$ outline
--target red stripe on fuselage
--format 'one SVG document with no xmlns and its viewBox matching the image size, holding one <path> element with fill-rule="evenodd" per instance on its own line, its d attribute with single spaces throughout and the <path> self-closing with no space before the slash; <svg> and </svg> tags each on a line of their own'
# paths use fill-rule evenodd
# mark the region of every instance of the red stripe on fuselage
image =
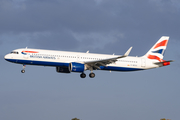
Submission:
<svg viewBox="0 0 180 120">
<path fill-rule="evenodd" d="M 39 52 L 33 51 L 23 51 L 21 52 L 28 53 L 37 53 Z"/>
<path fill-rule="evenodd" d="M 162 46 L 167 46 L 168 40 L 165 40 L 157 44 L 154 48 L 154 49 L 159 47 Z"/>
</svg>

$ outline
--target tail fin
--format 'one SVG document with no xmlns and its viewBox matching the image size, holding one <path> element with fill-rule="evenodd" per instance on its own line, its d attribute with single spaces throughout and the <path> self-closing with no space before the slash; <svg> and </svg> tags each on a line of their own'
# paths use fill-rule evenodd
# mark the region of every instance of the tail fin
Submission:
<svg viewBox="0 0 180 120">
<path fill-rule="evenodd" d="M 169 37 L 167 36 L 162 36 L 152 48 L 142 57 L 146 57 L 146 58 L 161 62 L 163 61 L 164 54 L 168 43 Z"/>
</svg>

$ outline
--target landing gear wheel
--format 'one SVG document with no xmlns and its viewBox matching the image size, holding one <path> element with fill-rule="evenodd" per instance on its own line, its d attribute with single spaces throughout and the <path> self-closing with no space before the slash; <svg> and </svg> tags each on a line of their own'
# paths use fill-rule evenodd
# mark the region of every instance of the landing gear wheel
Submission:
<svg viewBox="0 0 180 120">
<path fill-rule="evenodd" d="M 21 70 L 22 73 L 25 73 L 25 70 Z"/>
<path fill-rule="evenodd" d="M 85 73 L 81 73 L 80 76 L 81 78 L 85 78 L 86 76 L 86 74 Z"/>
<path fill-rule="evenodd" d="M 89 76 L 90 78 L 94 78 L 95 76 L 95 74 L 94 73 L 90 73 Z"/>
</svg>

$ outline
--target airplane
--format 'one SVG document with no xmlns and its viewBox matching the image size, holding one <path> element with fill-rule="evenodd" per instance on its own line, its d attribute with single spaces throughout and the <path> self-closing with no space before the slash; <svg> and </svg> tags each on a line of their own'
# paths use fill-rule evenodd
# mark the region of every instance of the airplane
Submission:
<svg viewBox="0 0 180 120">
<path fill-rule="evenodd" d="M 8 61 L 13 63 L 22 64 L 24 68 L 20 71 L 25 74 L 25 69 L 26 65 L 30 65 L 47 66 L 56 67 L 56 71 L 59 73 L 69 73 L 74 72 L 81 73 L 80 77 L 85 79 L 86 75 L 83 71 L 89 70 L 91 71 L 89 75 L 90 79 L 95 77 L 95 75 L 92 70 L 106 70 L 111 72 L 112 71 L 134 71 L 145 70 L 169 65 L 171 64 L 169 63 L 174 61 L 172 60 L 167 61 L 163 60 L 164 54 L 168 43 L 169 37 L 167 36 L 162 36 L 155 44 L 144 56 L 138 57 L 128 56 L 132 48 L 132 47 L 129 48 L 127 52 L 123 55 L 115 55 L 99 54 L 89 53 L 89 50 L 85 53 L 79 52 L 59 51 L 49 50 L 37 49 L 23 48 L 14 50 L 10 53 L 4 56 L 4 59 Z"/>
</svg>

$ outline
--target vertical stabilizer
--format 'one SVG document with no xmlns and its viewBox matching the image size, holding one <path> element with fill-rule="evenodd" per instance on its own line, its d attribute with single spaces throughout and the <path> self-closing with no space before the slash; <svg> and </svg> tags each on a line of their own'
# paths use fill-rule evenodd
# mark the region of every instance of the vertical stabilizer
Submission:
<svg viewBox="0 0 180 120">
<path fill-rule="evenodd" d="M 169 37 L 167 36 L 162 36 L 152 48 L 142 57 L 145 57 L 149 59 L 161 62 L 163 61 L 164 54 L 168 43 Z"/>
</svg>

